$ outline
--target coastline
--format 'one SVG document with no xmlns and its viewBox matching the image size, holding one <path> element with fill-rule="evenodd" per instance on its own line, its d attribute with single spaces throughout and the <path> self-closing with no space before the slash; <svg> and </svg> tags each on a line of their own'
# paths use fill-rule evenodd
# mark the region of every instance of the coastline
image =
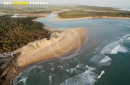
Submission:
<svg viewBox="0 0 130 85">
<path fill-rule="evenodd" d="M 2 82 L 4 82 L 2 85 L 13 85 L 13 83 L 12 83 L 16 76 L 24 70 L 29 67 L 40 63 L 45 62 L 52 59 L 62 59 L 66 57 L 67 56 L 71 55 L 72 53 L 76 54 L 78 50 L 77 49 L 81 47 L 81 50 L 84 45 L 86 46 L 86 44 L 84 43 L 90 43 L 92 42 L 84 42 L 86 38 L 87 40 L 88 38 L 86 29 L 83 28 L 67 29 L 68 30 L 56 28 L 51 28 L 46 26 L 45 25 L 43 29 L 46 29 L 50 31 L 52 37 L 45 39 L 40 38 L 40 40 L 36 40 L 33 42 L 29 42 L 26 46 L 24 45 L 23 47 L 13 51 L 13 53 L 17 53 L 15 54 L 17 55 L 11 56 L 13 58 L 10 65 L 8 66 L 6 70 L 1 77 L 2 78 L 7 78 Z M 111 19 L 109 20 L 117 19 L 119 20 L 130 19 L 130 18 L 125 17 L 104 17 L 106 16 L 100 17 L 91 17 L 73 18 L 67 18 L 65 19 L 57 16 L 52 19 L 47 21 L 51 22 L 71 20 L 75 20 L 90 19 Z M 33 20 L 34 21 L 38 21 L 45 18 L 51 14 L 46 14 L 44 17 L 44 14 L 38 14 L 40 15 L 34 14 L 29 14 L 28 17 L 38 17 Z M 20 40 L 22 41 L 22 43 L 25 38 Z M 88 48 L 89 50 L 91 49 L 89 48 Z M 2 84 L 0 82 L 0 85 Z M 120 8 L 119 10 L 121 10 Z M 39 32 L 38 34 L 40 34 Z M 89 51 L 85 51 L 87 52 Z M 85 53 L 87 54 L 89 53 Z M 69 58 L 71 58 L 70 56 Z M 49 78 L 50 80 L 50 77 Z"/>
<path fill-rule="evenodd" d="M 37 18 L 32 21 L 36 21 L 40 19 L 46 18 L 49 14 L 48 15 L 40 17 Z"/>
<path fill-rule="evenodd" d="M 0 82 L 3 85 L 13 85 L 13 81 L 16 76 L 21 72 L 27 68 L 33 65 L 46 61 L 50 59 L 59 58 L 59 59 L 63 59 L 66 57 L 64 56 L 70 55 L 68 56 L 72 55 L 73 56 L 69 58 L 75 57 L 82 47 L 82 46 L 86 44 L 86 42 L 85 42 L 87 38 L 87 32 L 85 28 L 81 28 L 65 29 L 49 28 L 51 32 L 51 36 L 50 39 L 46 38 L 39 40 L 37 40 L 26 45 L 21 48 L 18 49 L 12 52 L 16 55 L 14 58 L 11 62 L 10 64 L 2 74 L 1 77 L 5 77 L 6 76 L 5 80 Z"/>
<path fill-rule="evenodd" d="M 66 19 L 58 17 L 57 15 L 56 17 L 48 21 L 51 21 L 49 22 L 58 21 L 62 21 L 71 20 L 75 20 L 88 19 L 130 19 L 130 18 L 126 17 L 105 17 L 107 16 L 101 17 L 88 17 L 76 18 L 66 18 Z"/>
<path fill-rule="evenodd" d="M 51 14 L 49 13 L 45 13 L 47 14 L 38 15 L 40 16 L 36 15 L 34 16 L 33 14 L 33 17 L 37 16 L 39 17 L 35 19 L 32 21 L 37 21 L 37 20 L 45 18 L 49 15 Z M 29 16 L 29 15 L 28 14 L 28 16 Z"/>
<path fill-rule="evenodd" d="M 76 28 L 74 29 L 70 29 L 64 30 L 62 29 L 54 31 L 51 36 L 50 40 L 45 39 L 34 41 L 36 42 L 32 42 L 25 46 L 24 46 L 21 48 L 15 51 L 15 53 L 20 53 L 20 55 L 17 60 L 18 65 L 20 69 L 21 70 L 27 67 L 43 61 L 56 57 L 61 58 L 58 56 L 61 56 L 71 52 L 74 51 L 79 48 L 83 45 L 87 35 L 86 29 L 82 28 Z"/>
</svg>

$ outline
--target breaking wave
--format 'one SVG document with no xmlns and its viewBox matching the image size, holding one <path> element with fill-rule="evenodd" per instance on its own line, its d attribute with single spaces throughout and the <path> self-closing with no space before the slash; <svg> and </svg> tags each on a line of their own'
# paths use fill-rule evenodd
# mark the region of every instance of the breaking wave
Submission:
<svg viewBox="0 0 130 85">
<path fill-rule="evenodd" d="M 83 73 L 69 79 L 68 79 L 59 85 L 90 85 L 96 80 L 98 75 L 93 72 L 89 70 L 88 70 Z"/>
<path fill-rule="evenodd" d="M 105 74 L 105 70 L 104 69 L 98 77 L 98 79 L 102 77 L 103 74 Z"/>
<path fill-rule="evenodd" d="M 111 64 L 111 60 L 113 60 L 108 56 L 105 54 L 117 54 L 119 52 L 125 53 L 130 51 L 127 49 L 128 48 L 124 46 L 123 43 L 130 40 L 130 35 L 128 34 L 124 36 L 120 39 L 116 41 L 110 43 L 103 48 L 100 53 L 96 55 L 90 59 L 90 62 L 93 62 L 97 65 L 103 66 L 107 66 Z M 68 79 L 59 85 L 92 85 L 97 79 L 101 78 L 104 73 L 105 75 L 105 70 L 101 71 L 101 73 L 99 75 L 93 72 L 93 70 L 96 70 L 96 68 L 90 67 L 87 65 L 86 67 L 87 69 L 84 73 L 80 74 L 69 79 Z M 98 49 L 97 47 L 96 49 Z"/>
<path fill-rule="evenodd" d="M 126 48 L 123 46 L 119 45 L 115 47 L 111 52 L 111 54 L 117 54 L 118 52 L 127 53 L 128 52 L 127 48 Z"/>
<path fill-rule="evenodd" d="M 100 63 L 106 63 L 112 60 L 110 57 L 107 56 L 101 60 Z"/>
<path fill-rule="evenodd" d="M 26 81 L 28 77 L 29 73 L 32 69 L 33 70 L 37 69 L 35 70 L 40 69 L 41 72 L 45 71 L 42 69 L 42 65 L 36 65 L 38 66 L 33 66 L 27 69 L 20 73 L 19 74 L 13 81 L 13 84 L 16 85 L 19 83 L 23 83 L 21 84 L 26 85 Z M 34 73 L 35 73 L 35 72 L 34 71 Z"/>
</svg>

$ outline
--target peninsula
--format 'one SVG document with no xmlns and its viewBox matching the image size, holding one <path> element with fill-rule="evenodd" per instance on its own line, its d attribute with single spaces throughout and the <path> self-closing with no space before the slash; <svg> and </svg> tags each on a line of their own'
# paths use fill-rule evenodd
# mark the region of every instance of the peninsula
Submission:
<svg viewBox="0 0 130 85">
<path fill-rule="evenodd" d="M 1 39 L 5 41 L 2 42 L 1 40 L 1 48 L 0 67 L 1 65 L 0 74 L 0 84 L 3 85 L 11 85 L 13 84 L 13 80 L 18 74 L 20 72 L 26 68 L 30 66 L 44 61 L 49 59 L 57 57 L 59 58 L 63 55 L 69 54 L 74 51 L 81 48 L 84 43 L 85 40 L 87 35 L 87 32 L 85 28 L 80 28 L 66 29 L 45 29 L 45 25 L 42 24 L 42 23 L 34 21 L 31 20 L 35 18 L 12 18 L 9 16 L 5 16 L 0 18 L 3 20 L 6 19 L 8 19 L 9 20 L 5 22 L 7 23 L 1 23 L 2 29 L 1 27 L 1 32 L 2 34 Z M 7 28 L 5 24 L 9 24 Z M 10 21 L 14 21 L 15 22 L 10 22 Z M 23 24 L 24 22 L 24 26 Z"/>
</svg>

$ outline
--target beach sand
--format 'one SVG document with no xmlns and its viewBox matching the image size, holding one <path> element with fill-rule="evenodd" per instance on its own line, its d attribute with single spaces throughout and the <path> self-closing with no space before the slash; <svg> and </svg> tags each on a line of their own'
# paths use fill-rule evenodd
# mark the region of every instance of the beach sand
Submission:
<svg viewBox="0 0 130 85">
<path fill-rule="evenodd" d="M 77 18 L 66 18 L 68 19 L 61 18 L 57 16 L 56 17 L 48 21 L 58 21 L 71 20 L 75 20 L 84 19 L 91 18 L 93 17 L 89 17 Z"/>
<path fill-rule="evenodd" d="M 71 29 L 61 30 L 63 29 L 53 31 L 53 32 L 50 39 L 48 40 L 46 39 L 38 40 L 34 42 L 32 42 L 25 46 L 15 51 L 15 53 L 21 53 L 17 60 L 18 65 L 20 68 L 24 68 L 29 66 L 43 61 L 46 60 L 56 57 L 61 58 L 58 56 L 61 56 L 73 51 L 80 48 L 83 45 L 87 35 L 87 32 L 85 28 L 73 28 L 75 29 Z"/>
<path fill-rule="evenodd" d="M 56 17 L 48 21 L 51 21 L 49 22 L 57 21 L 61 21 L 70 20 L 74 20 L 87 19 L 93 19 L 91 18 L 98 19 L 106 19 L 104 18 L 109 19 L 130 19 L 130 18 L 126 17 L 109 17 L 105 16 L 101 17 L 88 17 L 76 18 L 66 18 L 66 19 L 58 17 L 57 15 Z"/>
</svg>

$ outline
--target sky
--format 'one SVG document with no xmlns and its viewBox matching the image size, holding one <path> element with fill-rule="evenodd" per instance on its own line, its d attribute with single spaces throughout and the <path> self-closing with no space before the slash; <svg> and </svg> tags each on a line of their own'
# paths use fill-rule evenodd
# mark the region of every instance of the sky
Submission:
<svg viewBox="0 0 130 85">
<path fill-rule="evenodd" d="M 102 6 L 116 6 L 129 5 L 130 4 L 130 0 L 0 0 L 0 4 L 1 3 L 9 1 L 11 2 L 14 1 L 23 1 L 36 2 L 41 2 L 39 1 L 43 2 L 44 2 L 44 1 L 49 3 L 50 4 L 71 4 L 84 5 L 89 5 Z"/>
</svg>

